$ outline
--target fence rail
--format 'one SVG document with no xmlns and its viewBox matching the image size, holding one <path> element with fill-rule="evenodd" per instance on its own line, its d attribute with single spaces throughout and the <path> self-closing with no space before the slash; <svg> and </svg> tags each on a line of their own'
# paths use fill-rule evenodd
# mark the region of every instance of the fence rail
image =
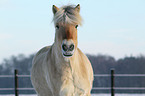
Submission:
<svg viewBox="0 0 145 96">
<path fill-rule="evenodd" d="M 112 87 L 116 90 L 145 90 L 145 87 Z M 110 90 L 112 88 L 108 87 L 94 87 L 91 89 L 96 90 Z"/>
<path fill-rule="evenodd" d="M 145 74 L 114 74 L 115 77 L 145 77 Z M 110 74 L 94 74 L 94 77 L 110 77 L 112 75 Z"/>
<path fill-rule="evenodd" d="M 145 90 L 145 87 L 115 87 L 114 82 L 115 84 L 115 77 L 145 77 L 145 74 L 115 74 L 114 69 L 111 69 L 111 74 L 94 74 L 94 77 L 110 77 L 111 81 L 110 84 L 111 82 L 111 87 L 94 87 L 91 89 L 96 90 L 110 90 L 111 94 L 111 96 L 115 96 L 115 94 L 114 90 Z M 17 70 L 15 70 L 14 73 L 14 75 L 0 75 L 0 78 L 14 78 L 15 87 L 13 88 L 0 88 L 0 91 L 13 91 L 14 89 L 15 93 L 15 96 L 18 96 L 18 91 L 21 90 L 34 90 L 34 88 L 19 88 L 18 85 L 18 78 L 30 78 L 30 75 L 19 75 Z"/>
<path fill-rule="evenodd" d="M 12 77 L 14 77 L 14 75 L 0 75 L 0 78 Z"/>
</svg>

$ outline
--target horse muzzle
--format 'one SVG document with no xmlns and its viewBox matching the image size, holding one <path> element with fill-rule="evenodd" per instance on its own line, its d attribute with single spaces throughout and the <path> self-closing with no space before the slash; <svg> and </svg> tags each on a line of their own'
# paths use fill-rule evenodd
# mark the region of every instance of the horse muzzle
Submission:
<svg viewBox="0 0 145 96">
<path fill-rule="evenodd" d="M 63 40 L 62 47 L 61 45 L 62 51 L 62 53 L 64 57 L 69 57 L 73 56 L 75 50 L 75 46 L 72 40 L 65 40 L 67 39 Z"/>
</svg>

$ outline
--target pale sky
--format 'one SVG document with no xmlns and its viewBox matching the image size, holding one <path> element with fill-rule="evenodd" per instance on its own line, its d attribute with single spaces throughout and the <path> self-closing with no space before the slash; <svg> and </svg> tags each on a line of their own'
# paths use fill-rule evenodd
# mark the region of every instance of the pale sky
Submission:
<svg viewBox="0 0 145 96">
<path fill-rule="evenodd" d="M 145 0 L 0 0 L 0 63 L 4 58 L 8 58 L 13 55 L 17 55 L 21 53 L 28 55 L 37 52 L 41 48 L 48 45 L 52 44 L 54 40 L 55 29 L 52 20 L 53 16 L 52 11 L 52 5 L 57 5 L 55 6 L 61 7 L 62 5 L 73 4 L 75 5 L 80 4 L 81 8 L 81 12 L 80 13 L 83 19 L 83 25 L 78 28 L 78 37 L 79 47 L 83 52 L 95 55 L 100 54 L 105 54 L 110 55 L 116 58 L 116 59 L 121 58 L 132 55 L 137 56 L 141 54 L 145 55 Z"/>
</svg>

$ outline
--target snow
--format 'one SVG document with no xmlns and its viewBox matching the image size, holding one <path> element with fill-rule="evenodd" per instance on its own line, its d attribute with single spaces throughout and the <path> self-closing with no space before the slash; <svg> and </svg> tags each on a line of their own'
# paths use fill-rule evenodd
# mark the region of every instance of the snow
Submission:
<svg viewBox="0 0 145 96">
<path fill-rule="evenodd" d="M 145 94 L 115 94 L 115 96 L 145 96 Z M 92 94 L 92 96 L 112 96 L 109 94 Z M 38 96 L 36 95 L 32 94 L 34 95 L 18 95 L 21 96 Z M 14 95 L 0 95 L 1 96 L 16 96 Z"/>
</svg>

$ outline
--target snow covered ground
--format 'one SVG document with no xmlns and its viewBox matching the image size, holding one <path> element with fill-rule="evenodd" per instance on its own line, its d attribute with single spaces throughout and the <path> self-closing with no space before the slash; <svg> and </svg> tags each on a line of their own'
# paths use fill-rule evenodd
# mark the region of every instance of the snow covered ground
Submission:
<svg viewBox="0 0 145 96">
<path fill-rule="evenodd" d="M 115 96 L 145 96 L 145 94 L 115 94 Z M 92 96 L 112 96 L 109 94 L 92 94 Z M 36 95 L 18 95 L 21 96 L 38 96 Z M 13 95 L 0 95 L 1 96 L 15 96 Z"/>
<path fill-rule="evenodd" d="M 115 96 L 145 96 L 145 94 L 115 94 Z M 99 94 L 93 95 L 92 93 L 92 96 L 112 96 L 109 94 Z"/>
</svg>

